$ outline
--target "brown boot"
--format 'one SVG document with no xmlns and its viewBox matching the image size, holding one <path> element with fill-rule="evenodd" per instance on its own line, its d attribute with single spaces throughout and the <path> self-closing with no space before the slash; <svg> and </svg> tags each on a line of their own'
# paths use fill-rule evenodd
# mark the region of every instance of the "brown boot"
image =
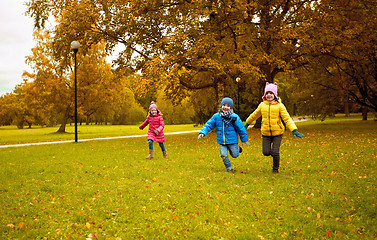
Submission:
<svg viewBox="0 0 377 240">
<path fill-rule="evenodd" d="M 148 159 L 152 159 L 153 157 L 153 150 L 149 150 L 149 155 L 145 158 Z"/>
<path fill-rule="evenodd" d="M 165 151 L 161 152 L 163 153 L 163 158 L 167 158 L 167 152 Z"/>
</svg>

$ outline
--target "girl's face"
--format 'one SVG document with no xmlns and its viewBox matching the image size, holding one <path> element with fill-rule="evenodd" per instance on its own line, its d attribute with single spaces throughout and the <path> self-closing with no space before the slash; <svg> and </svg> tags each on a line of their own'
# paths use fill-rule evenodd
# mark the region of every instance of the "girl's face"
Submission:
<svg viewBox="0 0 377 240">
<path fill-rule="evenodd" d="M 156 108 L 152 108 L 150 111 L 152 115 L 156 115 L 158 111 L 157 110 Z"/>
<path fill-rule="evenodd" d="M 221 106 L 222 111 L 224 112 L 228 112 L 231 108 L 229 104 L 225 104 Z"/>
<path fill-rule="evenodd" d="M 274 100 L 275 99 L 275 95 L 271 92 L 269 90 L 266 94 L 266 100 L 270 102 Z"/>
</svg>

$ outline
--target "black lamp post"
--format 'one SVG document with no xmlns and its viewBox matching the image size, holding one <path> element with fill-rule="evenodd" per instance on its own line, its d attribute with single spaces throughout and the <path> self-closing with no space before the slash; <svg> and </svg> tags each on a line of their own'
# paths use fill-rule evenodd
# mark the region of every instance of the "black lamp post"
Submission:
<svg viewBox="0 0 377 240">
<path fill-rule="evenodd" d="M 74 52 L 75 65 L 74 69 L 75 73 L 75 77 L 74 81 L 75 87 L 75 142 L 78 142 L 78 138 L 77 123 L 77 88 L 77 62 L 76 57 L 78 50 L 80 47 L 80 43 L 76 41 L 72 41 L 74 42 L 71 42 L 71 48 Z"/>
<path fill-rule="evenodd" d="M 242 80 L 238 77 L 236 78 L 237 86 L 237 110 L 238 116 L 240 114 L 239 101 L 239 82 Z"/>
</svg>

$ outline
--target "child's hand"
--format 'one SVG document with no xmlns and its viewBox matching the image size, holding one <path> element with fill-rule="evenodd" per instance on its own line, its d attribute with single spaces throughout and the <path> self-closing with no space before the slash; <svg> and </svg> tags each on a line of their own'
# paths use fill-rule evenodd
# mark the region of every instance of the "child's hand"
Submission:
<svg viewBox="0 0 377 240">
<path fill-rule="evenodd" d="M 160 133 L 158 132 L 160 131 L 156 130 L 153 132 L 157 135 Z"/>
<path fill-rule="evenodd" d="M 204 134 L 199 134 L 198 137 L 199 140 L 201 138 L 204 137 Z"/>
<path fill-rule="evenodd" d="M 242 145 L 245 144 L 248 146 L 249 146 L 249 142 L 247 140 L 246 142 L 242 142 Z"/>
<path fill-rule="evenodd" d="M 246 131 L 249 125 L 248 123 L 244 123 L 246 124 L 245 125 L 244 124 Z"/>
<path fill-rule="evenodd" d="M 304 135 L 296 130 L 293 130 L 292 133 L 294 137 L 297 137 L 302 138 L 303 136 Z"/>
</svg>

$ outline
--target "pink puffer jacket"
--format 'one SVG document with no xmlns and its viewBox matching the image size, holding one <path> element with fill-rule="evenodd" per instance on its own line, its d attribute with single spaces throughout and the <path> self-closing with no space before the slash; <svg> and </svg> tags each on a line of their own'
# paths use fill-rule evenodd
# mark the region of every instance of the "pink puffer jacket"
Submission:
<svg viewBox="0 0 377 240">
<path fill-rule="evenodd" d="M 163 117 L 159 114 L 155 114 L 157 115 L 149 115 L 145 121 L 138 127 L 141 129 L 143 129 L 149 124 L 148 134 L 148 138 L 146 139 L 156 142 L 161 143 L 165 141 L 164 132 L 163 133 L 164 126 L 164 122 Z M 157 136 L 155 132 L 155 130 L 159 130 L 159 134 Z"/>
</svg>

